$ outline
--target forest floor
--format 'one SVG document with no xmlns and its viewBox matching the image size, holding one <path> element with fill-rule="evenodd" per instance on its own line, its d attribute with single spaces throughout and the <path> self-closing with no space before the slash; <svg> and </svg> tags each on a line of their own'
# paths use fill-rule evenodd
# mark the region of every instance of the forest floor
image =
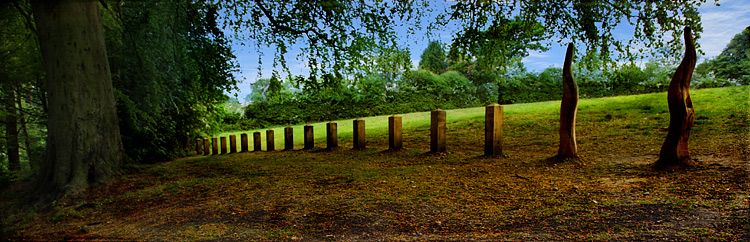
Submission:
<svg viewBox="0 0 750 242">
<path fill-rule="evenodd" d="M 340 137 L 341 150 L 253 152 L 213 156 L 195 156 L 152 165 L 129 165 L 122 176 L 108 184 L 93 188 L 78 196 L 60 199 L 53 206 L 35 207 L 24 203 L 22 184 L 2 193 L 3 236 L 11 240 L 35 239 L 204 240 L 470 240 L 713 240 L 726 241 L 750 239 L 750 87 L 693 90 L 693 102 L 698 114 L 690 139 L 690 150 L 696 165 L 685 170 L 657 171 L 653 169 L 669 120 L 665 93 L 582 100 L 579 106 L 577 130 L 581 162 L 554 163 L 545 161 L 556 153 L 559 102 L 506 105 L 503 158 L 483 158 L 483 107 L 448 112 L 447 153 L 429 154 L 429 121 L 404 126 L 404 151 L 388 152 L 385 131 L 368 129 L 368 150 L 352 151 L 350 137 Z M 461 112 L 463 119 L 450 118 L 452 112 Z"/>
</svg>

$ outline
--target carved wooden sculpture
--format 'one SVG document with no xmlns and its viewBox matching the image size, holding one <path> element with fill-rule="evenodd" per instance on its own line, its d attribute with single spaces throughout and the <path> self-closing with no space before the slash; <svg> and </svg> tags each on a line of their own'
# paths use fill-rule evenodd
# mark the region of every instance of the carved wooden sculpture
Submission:
<svg viewBox="0 0 750 242">
<path fill-rule="evenodd" d="M 688 140 L 691 127 L 692 128 L 695 116 L 695 112 L 693 108 L 689 92 L 690 82 L 696 63 L 696 52 L 690 27 L 686 27 L 684 32 L 685 46 L 685 54 L 683 60 L 676 70 L 673 76 L 669 87 L 667 100 L 670 114 L 670 123 L 667 136 L 661 148 L 659 160 L 656 163 L 657 168 L 670 168 L 683 167 L 689 165 L 690 159 L 688 148 Z"/>
<path fill-rule="evenodd" d="M 578 159 L 577 152 L 577 146 L 576 142 L 575 129 L 577 106 L 579 98 L 577 85 L 572 74 L 572 61 L 574 49 L 574 45 L 570 43 L 567 48 L 563 71 L 563 93 L 560 111 L 560 123 L 559 136 L 560 140 L 558 153 L 556 157 L 553 157 L 558 161 L 563 161 L 567 159 Z"/>
</svg>

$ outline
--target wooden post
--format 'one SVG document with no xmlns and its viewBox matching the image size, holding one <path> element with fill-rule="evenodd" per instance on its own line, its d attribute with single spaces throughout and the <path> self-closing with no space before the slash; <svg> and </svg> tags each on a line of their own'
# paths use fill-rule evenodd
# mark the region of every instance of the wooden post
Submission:
<svg viewBox="0 0 750 242">
<path fill-rule="evenodd" d="M 305 125 L 304 128 L 304 148 L 302 149 L 309 150 L 314 148 L 314 133 L 313 126 L 311 125 Z"/>
<path fill-rule="evenodd" d="M 284 132 L 284 150 L 293 150 L 294 148 L 293 129 L 292 127 L 285 127 Z"/>
<path fill-rule="evenodd" d="M 579 98 L 578 86 L 572 74 L 572 61 L 575 49 L 573 44 L 571 42 L 567 48 L 565 60 L 563 68 L 563 91 L 560 112 L 559 146 L 558 153 L 556 157 L 557 161 L 563 161 L 571 159 L 576 160 L 578 159 L 575 127 L 576 121 L 577 106 Z"/>
<path fill-rule="evenodd" d="M 221 149 L 221 154 L 227 154 L 227 142 L 226 137 L 220 137 Z"/>
<path fill-rule="evenodd" d="M 671 80 L 667 93 L 667 99 L 670 118 L 668 132 L 660 151 L 659 158 L 655 164 L 656 168 L 665 169 L 683 168 L 692 165 L 690 157 L 688 144 L 690 132 L 694 123 L 695 115 L 695 110 L 692 103 L 689 91 L 690 89 L 690 82 L 696 63 L 696 52 L 692 33 L 690 27 L 684 28 L 685 53 L 680 65 L 677 68 Z"/>
<path fill-rule="evenodd" d="M 274 130 L 269 129 L 269 130 L 266 131 L 267 151 L 274 151 L 275 149 L 275 143 Z"/>
<path fill-rule="evenodd" d="M 195 141 L 195 147 L 196 155 L 201 155 L 202 153 L 202 143 L 203 143 L 201 139 L 200 138 L 196 138 Z"/>
<path fill-rule="evenodd" d="M 502 155 L 503 117 L 503 107 L 498 104 L 491 104 L 486 106 L 485 121 L 485 145 L 484 152 L 485 156 L 495 157 Z"/>
<path fill-rule="evenodd" d="M 247 152 L 249 151 L 248 136 L 246 133 L 242 133 L 241 136 L 241 152 Z"/>
<path fill-rule="evenodd" d="M 219 153 L 218 139 L 216 137 L 212 137 L 212 154 L 214 155 L 218 155 Z"/>
<path fill-rule="evenodd" d="M 431 112 L 431 141 L 430 146 L 433 153 L 446 151 L 446 111 L 439 109 L 437 109 Z"/>
<path fill-rule="evenodd" d="M 353 138 L 353 148 L 357 150 L 362 150 L 366 148 L 365 121 L 364 119 L 356 119 L 354 120 L 353 121 L 353 133 L 354 131 Z"/>
<path fill-rule="evenodd" d="M 337 123 L 333 122 L 329 122 L 326 124 L 327 138 L 327 150 L 331 151 L 336 149 L 338 148 L 337 127 Z"/>
<path fill-rule="evenodd" d="M 210 155 L 210 143 L 209 138 L 203 138 L 203 155 Z"/>
<path fill-rule="evenodd" d="M 399 150 L 403 147 L 402 132 L 402 117 L 397 115 L 388 117 L 389 131 L 389 139 L 388 137 L 389 145 L 389 150 L 394 151 Z"/>
<path fill-rule="evenodd" d="M 253 135 L 253 139 L 254 151 L 260 151 L 262 150 L 261 145 L 261 133 L 259 132 L 254 132 Z"/>
<path fill-rule="evenodd" d="M 236 135 L 230 135 L 229 138 L 229 153 L 235 153 L 237 152 L 236 145 Z"/>
</svg>

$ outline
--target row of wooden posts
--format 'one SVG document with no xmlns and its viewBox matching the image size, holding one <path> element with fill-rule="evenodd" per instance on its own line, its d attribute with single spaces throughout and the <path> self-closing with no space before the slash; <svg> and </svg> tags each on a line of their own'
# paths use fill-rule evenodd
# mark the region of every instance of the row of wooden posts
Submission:
<svg viewBox="0 0 750 242">
<path fill-rule="evenodd" d="M 492 104 L 485 107 L 485 156 L 502 156 L 502 141 L 503 109 L 501 105 Z M 227 150 L 227 137 L 210 137 L 210 151 L 208 138 L 197 138 L 195 147 L 197 155 L 215 155 L 231 153 L 237 153 L 236 147 L 236 135 L 229 135 L 229 150 Z M 438 109 L 431 112 L 430 147 L 430 152 L 446 152 L 446 111 Z M 395 115 L 388 117 L 388 136 L 389 150 L 395 151 L 403 148 L 402 129 L 402 116 Z M 356 118 L 353 122 L 353 149 L 358 150 L 366 149 L 365 120 Z M 327 122 L 326 127 L 326 150 L 338 150 L 337 122 Z M 315 147 L 314 140 L 313 125 L 304 125 L 304 143 L 303 150 L 309 150 Z M 293 127 L 285 127 L 284 132 L 284 150 L 294 150 Z M 266 151 L 275 151 L 274 130 L 268 129 L 266 133 Z M 244 132 L 240 137 L 240 152 L 249 152 L 248 135 Z M 253 151 L 261 151 L 261 132 L 253 132 Z"/>
</svg>

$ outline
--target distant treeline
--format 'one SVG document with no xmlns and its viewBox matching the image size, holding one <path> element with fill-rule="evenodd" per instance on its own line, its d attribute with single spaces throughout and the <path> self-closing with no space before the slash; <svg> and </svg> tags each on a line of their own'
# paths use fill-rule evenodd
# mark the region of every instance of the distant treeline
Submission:
<svg viewBox="0 0 750 242">
<path fill-rule="evenodd" d="M 388 114 L 426 111 L 438 108 L 449 109 L 479 106 L 497 102 L 504 104 L 521 103 L 555 100 L 561 99 L 561 82 L 562 70 L 558 68 L 548 68 L 539 73 L 519 71 L 505 77 L 504 81 L 483 83 L 471 80 L 463 73 L 453 70 L 438 74 L 423 69 L 408 71 L 394 80 L 388 80 L 374 76 L 369 76 L 356 82 L 342 81 L 339 85 L 313 89 L 294 90 L 289 84 L 269 84 L 280 81 L 275 78 L 260 80 L 254 89 L 255 96 L 249 98 L 252 102 L 244 108 L 244 113 L 227 113 L 224 119 L 225 129 L 242 130 L 280 125 L 285 125 Z M 589 98 L 658 92 L 667 91 L 673 69 L 656 63 L 648 63 L 641 67 L 630 64 L 621 66 L 608 72 L 579 70 L 575 71 L 581 98 Z M 720 87 L 750 84 L 748 80 L 740 80 L 717 77 L 711 73 L 696 73 L 693 78 L 692 88 Z M 498 90 L 503 93 L 498 96 Z"/>
</svg>

